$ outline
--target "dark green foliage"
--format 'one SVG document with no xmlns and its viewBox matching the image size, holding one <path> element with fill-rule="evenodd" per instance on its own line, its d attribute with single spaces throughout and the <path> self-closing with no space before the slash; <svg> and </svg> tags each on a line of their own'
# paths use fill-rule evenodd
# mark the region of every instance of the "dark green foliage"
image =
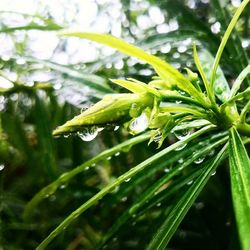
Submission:
<svg viewBox="0 0 250 250">
<path fill-rule="evenodd" d="M 163 1 L 147 0 L 148 6 L 159 6 L 167 23 L 177 20 L 179 28 L 159 35 L 156 25 L 143 30 L 142 36 L 137 20 L 137 16 L 148 14 L 147 8 L 138 11 L 133 9 L 134 1 L 121 0 L 125 21 L 122 25 L 122 37 L 126 40 L 135 39 L 135 45 L 170 63 L 163 64 L 159 61 L 152 62 L 137 51 L 136 57 L 150 64 L 142 64 L 117 52 L 113 54 L 85 64 L 63 65 L 48 59 L 40 59 L 33 56 L 26 39 L 15 41 L 15 55 L 8 60 L 0 57 L 0 82 L 6 80 L 12 83 L 12 87 L 0 88 L 0 249 L 85 249 L 167 249 L 235 249 L 248 249 L 250 229 L 249 222 L 249 141 L 250 106 L 249 99 L 249 66 L 250 46 L 242 46 L 242 41 L 249 41 L 249 3 L 243 12 L 224 49 L 214 81 L 214 88 L 211 88 L 211 72 L 221 40 L 236 9 L 229 2 L 225 7 L 220 0 L 194 1 L 196 7 L 190 8 L 190 1 L 172 0 Z M 109 115 L 99 118 L 97 128 L 105 127 L 93 141 L 82 141 L 77 133 L 54 138 L 53 130 L 83 112 L 80 118 L 86 114 L 85 107 L 95 110 L 94 103 L 99 102 L 106 95 L 116 93 L 129 98 L 129 105 L 120 97 L 121 106 L 101 106 L 94 115 L 99 114 L 105 109 Z M 60 30 L 67 27 L 58 23 L 48 15 L 19 15 L 27 21 L 25 25 L 6 25 L 4 20 L 6 13 L 0 12 L 3 16 L 0 28 L 0 33 L 13 38 L 20 32 L 26 35 L 35 30 L 71 35 Z M 128 133 L 130 125 L 144 109 L 152 119 L 148 131 L 132 136 Z M 169 90 L 174 92 L 164 92 L 161 83 L 154 84 L 164 77 L 174 83 Z M 38 73 L 49 74 L 49 80 L 35 80 L 32 85 L 28 80 Z M 136 78 L 140 83 L 132 79 L 113 85 L 108 79 L 123 78 Z M 211 30 L 211 20 L 220 22 L 220 30 L 217 34 Z M 84 132 L 86 123 L 82 120 L 80 125 L 67 132 Z M 119 48 L 119 41 L 113 46 L 127 55 L 134 55 L 128 48 Z M 132 97 L 139 95 L 137 106 L 131 110 Z M 58 47 L 63 51 L 66 40 L 61 35 Z M 193 50 L 192 41 L 197 43 L 197 58 Z M 9 72 L 16 72 L 16 81 L 9 77 Z M 120 70 L 113 66 L 122 61 L 124 65 Z M 172 103 L 168 106 L 159 107 L 160 101 Z M 125 96 L 123 86 L 134 93 Z M 86 39 L 86 33 L 72 34 Z M 126 110 L 116 117 L 116 112 L 122 109 Z M 181 52 L 180 47 L 184 41 L 185 50 Z M 97 41 L 110 46 L 99 37 Z M 171 68 L 172 63 L 181 74 Z M 171 49 L 167 52 L 163 52 L 169 45 Z M 99 12 L 106 7 L 99 5 Z M 178 113 L 171 113 L 174 106 Z M 17 61 L 21 59 L 26 60 L 21 64 Z M 155 78 L 156 72 L 161 78 Z"/>
</svg>

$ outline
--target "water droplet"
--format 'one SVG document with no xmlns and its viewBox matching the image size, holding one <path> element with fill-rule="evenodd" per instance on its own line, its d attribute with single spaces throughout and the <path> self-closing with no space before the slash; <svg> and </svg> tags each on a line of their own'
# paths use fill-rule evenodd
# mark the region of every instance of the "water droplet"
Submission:
<svg viewBox="0 0 250 250">
<path fill-rule="evenodd" d="M 126 196 L 122 198 L 121 201 L 123 202 L 127 201 L 127 197 Z"/>
<path fill-rule="evenodd" d="M 193 182 L 193 180 L 192 180 L 188 182 L 187 181 L 187 185 L 191 185 Z"/>
<path fill-rule="evenodd" d="M 110 156 L 106 158 L 108 159 L 106 160 L 111 160 L 112 157 Z"/>
<path fill-rule="evenodd" d="M 205 157 L 200 157 L 195 160 L 194 161 L 195 164 L 200 164 L 204 161 Z"/>
<path fill-rule="evenodd" d="M 189 129 L 183 129 L 185 130 L 174 131 L 174 135 L 175 135 L 177 139 L 182 140 L 189 136 L 191 132 Z"/>
<path fill-rule="evenodd" d="M 178 160 L 178 164 L 179 162 L 180 164 L 184 162 L 184 160 L 185 159 L 181 158 Z"/>
<path fill-rule="evenodd" d="M 70 135 L 71 134 L 67 134 L 63 135 L 64 138 L 68 138 Z"/>
<path fill-rule="evenodd" d="M 55 195 L 51 195 L 53 196 L 50 196 L 49 201 L 53 202 L 54 201 L 56 200 L 56 196 Z"/>
<path fill-rule="evenodd" d="M 117 131 L 118 130 L 120 126 L 115 126 L 114 131 Z"/>
<path fill-rule="evenodd" d="M 181 90 L 178 90 L 178 93 L 185 96 L 186 94 L 186 92 Z"/>
<path fill-rule="evenodd" d="M 175 101 L 176 104 L 181 104 L 183 102 L 180 100 Z"/>
<path fill-rule="evenodd" d="M 187 49 L 187 47 L 183 45 L 180 45 L 177 49 L 179 53 L 184 53 Z"/>
<path fill-rule="evenodd" d="M 91 163 L 91 167 L 95 167 L 96 165 L 94 162 L 92 165 Z"/>
<path fill-rule="evenodd" d="M 209 152 L 208 156 L 213 156 L 215 154 L 215 150 L 213 150 Z"/>
<path fill-rule="evenodd" d="M 215 34 L 219 33 L 221 29 L 221 25 L 218 21 L 214 23 L 211 27 L 211 31 Z"/>
<path fill-rule="evenodd" d="M 0 164 L 0 171 L 2 171 L 5 167 L 5 165 L 4 164 Z"/>
<path fill-rule="evenodd" d="M 81 113 L 85 112 L 88 108 L 88 106 L 85 106 L 81 108 Z"/>
<path fill-rule="evenodd" d="M 136 118 L 131 122 L 129 127 L 132 132 L 136 133 L 136 134 L 144 131 L 144 130 L 148 128 L 148 118 L 145 113 L 143 113 L 138 117 Z"/>
<path fill-rule="evenodd" d="M 158 207 L 162 206 L 161 205 L 160 201 L 159 204 L 158 202 L 156 206 Z"/>
<path fill-rule="evenodd" d="M 67 185 L 63 184 L 61 186 L 60 184 L 60 189 L 63 189 L 67 187 L 65 186 Z"/>
<path fill-rule="evenodd" d="M 86 166 L 84 170 L 87 171 L 91 168 L 88 166 L 87 167 Z"/>
<path fill-rule="evenodd" d="M 205 206 L 203 202 L 198 202 L 194 204 L 196 209 L 199 209 L 197 210 L 204 208 L 204 206 Z"/>
<path fill-rule="evenodd" d="M 210 175 L 213 176 L 216 174 L 216 171 L 215 171 Z"/>
<path fill-rule="evenodd" d="M 128 182 L 132 179 L 130 178 L 129 178 L 124 181 L 127 182 Z"/>
<path fill-rule="evenodd" d="M 84 141 L 90 141 L 94 139 L 98 134 L 98 129 L 95 127 L 89 127 L 91 128 L 87 128 L 83 131 L 77 133 L 80 138 Z"/>
<path fill-rule="evenodd" d="M 224 87 L 219 85 L 218 84 L 215 88 L 215 92 L 220 95 L 221 94 L 223 93 L 224 89 Z"/>
<path fill-rule="evenodd" d="M 167 173 L 171 170 L 169 168 L 165 168 L 164 171 L 166 173 Z"/>
<path fill-rule="evenodd" d="M 176 151 L 179 151 L 185 148 L 187 144 L 185 143 L 182 144 L 178 147 L 174 150 Z"/>
<path fill-rule="evenodd" d="M 118 152 L 116 153 L 115 154 L 116 157 L 120 155 L 120 152 Z"/>
</svg>

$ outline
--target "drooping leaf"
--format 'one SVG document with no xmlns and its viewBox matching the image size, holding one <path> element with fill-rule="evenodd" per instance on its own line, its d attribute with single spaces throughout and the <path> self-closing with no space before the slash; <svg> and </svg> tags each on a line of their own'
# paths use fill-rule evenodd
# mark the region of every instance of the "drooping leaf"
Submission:
<svg viewBox="0 0 250 250">
<path fill-rule="evenodd" d="M 249 239 L 250 231 L 250 162 L 249 157 L 242 141 L 236 129 L 231 127 L 230 132 L 229 157 L 230 163 L 230 168 L 231 186 L 233 201 L 234 208 L 239 234 L 240 242 L 241 240 L 242 249 L 246 250 L 249 249 L 250 243 L 250 237 Z"/>
</svg>

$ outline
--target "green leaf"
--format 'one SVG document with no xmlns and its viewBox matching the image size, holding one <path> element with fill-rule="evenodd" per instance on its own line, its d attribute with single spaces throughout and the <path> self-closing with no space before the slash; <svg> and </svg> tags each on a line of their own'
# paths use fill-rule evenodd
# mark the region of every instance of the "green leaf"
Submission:
<svg viewBox="0 0 250 250">
<path fill-rule="evenodd" d="M 82 214 L 82 213 L 95 204 L 103 197 L 120 185 L 122 183 L 131 178 L 140 172 L 148 167 L 157 160 L 162 157 L 171 152 L 177 148 L 199 136 L 215 128 L 215 126 L 211 125 L 203 128 L 192 134 L 186 138 L 173 144 L 154 155 L 131 169 L 122 175 L 118 177 L 115 181 L 108 185 L 82 205 L 68 216 L 65 220 L 61 222 L 59 226 L 52 231 L 47 238 L 45 238 L 41 244 L 37 248 L 37 250 L 43 249 L 60 233 L 70 224 Z"/>
<path fill-rule="evenodd" d="M 230 98 L 234 97 L 237 92 L 240 88 L 240 87 L 244 80 L 250 72 L 250 63 L 239 75 L 235 81 L 230 92 Z"/>
<path fill-rule="evenodd" d="M 226 151 L 227 143 L 216 157 L 214 161 L 208 163 L 204 170 L 201 174 L 193 183 L 183 196 L 173 208 L 157 232 L 154 236 L 147 249 L 150 250 L 161 250 L 165 249 L 168 243 L 186 214 L 199 194 L 200 193 L 212 174 L 220 163 L 223 158 Z"/>
<path fill-rule="evenodd" d="M 114 123 L 128 121 L 131 117 L 129 116 L 129 112 L 132 106 L 136 105 L 141 111 L 147 107 L 153 107 L 153 98 L 151 94 L 143 93 L 141 94 L 119 94 L 107 95 L 100 101 L 88 109 L 67 122 L 53 131 L 54 136 L 83 130 L 84 127 L 89 126 L 103 126 Z"/>
<path fill-rule="evenodd" d="M 160 95 L 160 93 L 154 88 L 142 82 L 132 79 L 127 80 L 115 79 L 111 79 L 112 82 L 129 90 L 134 93 L 143 93 L 148 92 L 154 95 L 159 97 Z"/>
<path fill-rule="evenodd" d="M 129 56 L 132 56 L 150 64 L 164 81 L 169 82 L 173 85 L 175 85 L 184 90 L 201 102 L 205 106 L 209 106 L 204 99 L 203 94 L 196 89 L 188 79 L 183 76 L 179 71 L 169 64 L 163 61 L 159 58 L 148 53 L 139 48 L 132 45 L 118 38 L 105 34 L 92 33 L 82 32 L 67 31 L 63 31 L 58 33 L 61 35 L 68 36 L 73 36 L 87 39 L 109 46 Z"/>
<path fill-rule="evenodd" d="M 218 68 L 215 77 L 214 86 L 214 90 L 215 94 L 218 98 L 220 100 L 223 102 L 227 101 L 229 99 L 230 91 L 229 85 L 225 77 L 223 72 L 219 66 Z M 214 60 L 214 58 L 208 50 L 202 49 L 199 53 L 199 58 L 204 71 L 205 76 L 208 81 L 211 81 L 211 75 L 210 77 L 211 70 Z"/>
<path fill-rule="evenodd" d="M 27 57 L 23 57 L 26 61 L 34 63 L 38 63 L 44 66 L 64 74 L 71 78 L 75 79 L 88 86 L 96 90 L 100 91 L 104 93 L 113 93 L 112 89 L 108 86 L 103 78 L 97 75 L 84 73 L 74 69 L 74 68 L 56 63 L 48 60 L 44 60 L 25 56 Z"/>
<path fill-rule="evenodd" d="M 167 183 L 171 180 L 176 180 L 173 178 L 189 166 L 196 160 L 212 151 L 211 150 L 216 148 L 227 141 L 228 135 L 218 140 L 213 143 L 209 143 L 200 150 L 196 151 L 186 158 L 184 162 L 177 165 L 173 168 L 166 174 L 158 180 L 146 190 L 143 193 L 130 208 L 123 213 L 112 226 L 103 239 L 101 243 L 102 245 L 106 243 L 108 239 L 110 239 L 119 229 L 125 222 L 131 218 L 133 214 L 141 213 L 140 209 L 141 209 L 146 203 L 147 207 L 152 207 L 151 203 L 151 199 L 153 199 L 157 193 L 157 192 L 163 185 Z M 200 173 L 201 168 L 197 168 L 196 170 L 192 172 L 190 176 L 188 175 L 183 178 L 182 182 L 186 183 L 194 178 L 194 174 L 197 178 L 197 173 Z M 178 184 L 179 187 L 183 185 L 179 185 L 179 178 L 176 178 L 177 181 L 173 183 L 175 184 L 170 184 L 170 188 L 172 188 L 172 185 Z M 163 166 L 167 167 L 167 160 L 165 160 L 166 164 Z M 181 158 L 183 157 L 179 157 L 179 159 Z"/>
<path fill-rule="evenodd" d="M 229 154 L 231 185 L 234 209 L 237 223 L 238 227 L 240 242 L 241 240 L 242 249 L 246 250 L 249 249 L 250 243 L 250 190 L 250 161 L 247 152 L 241 139 L 236 129 L 231 127 L 230 132 Z"/>
<path fill-rule="evenodd" d="M 23 215 L 24 219 L 27 219 L 35 208 L 44 198 L 53 194 L 61 185 L 65 185 L 67 183 L 74 177 L 78 174 L 84 171 L 85 169 L 93 164 L 95 164 L 100 161 L 106 159 L 111 156 L 121 151 L 126 151 L 126 152 L 131 149 L 134 145 L 138 144 L 150 138 L 150 133 L 146 133 L 141 135 L 140 135 L 128 140 L 102 152 L 79 166 L 68 172 L 64 173 L 56 180 L 45 187 L 34 196 L 30 202 L 26 205 L 25 210 Z"/>
<path fill-rule="evenodd" d="M 243 1 L 239 7 L 236 11 L 225 32 L 219 47 L 212 67 L 211 76 L 211 82 L 212 88 L 213 90 L 213 85 L 215 81 L 217 69 L 218 69 L 220 59 L 222 55 L 224 49 L 231 34 L 239 18 L 243 11 L 250 1 L 250 0 L 243 0 Z"/>
</svg>

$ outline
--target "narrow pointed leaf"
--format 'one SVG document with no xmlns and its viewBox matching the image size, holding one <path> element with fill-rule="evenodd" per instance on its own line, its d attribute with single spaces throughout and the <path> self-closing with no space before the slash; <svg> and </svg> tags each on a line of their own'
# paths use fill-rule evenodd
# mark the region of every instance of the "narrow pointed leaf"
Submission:
<svg viewBox="0 0 250 250">
<path fill-rule="evenodd" d="M 224 102 L 228 100 L 230 94 L 230 90 L 229 85 L 225 77 L 223 72 L 219 66 L 216 72 L 214 84 L 214 92 L 218 99 Z M 202 49 L 199 53 L 199 57 L 201 64 L 203 67 L 204 72 L 206 79 L 210 82 L 209 84 L 211 84 L 211 78 L 210 74 L 214 59 L 210 52 L 204 49 Z M 209 88 L 211 88 L 210 85 L 209 86 Z"/>
<path fill-rule="evenodd" d="M 99 200 L 113 190 L 127 179 L 131 178 L 149 166 L 154 162 L 160 158 L 171 152 L 182 145 L 205 133 L 214 129 L 215 128 L 212 124 L 211 126 L 207 126 L 192 134 L 186 138 L 173 144 L 154 155 L 131 169 L 122 175 L 118 177 L 115 181 L 108 185 L 90 199 L 69 215 L 65 220 L 61 222 L 59 226 L 52 231 L 41 243 L 37 248 L 37 250 L 43 249 L 59 234 L 70 224 L 76 219 L 85 211 L 89 208 L 96 204 Z"/>
<path fill-rule="evenodd" d="M 246 250 L 249 249 L 250 243 L 250 236 L 249 238 L 250 232 L 250 161 L 247 153 L 243 143 L 238 133 L 235 128 L 231 128 L 230 131 L 229 157 L 230 163 L 231 188 L 232 192 L 233 202 L 235 212 L 236 220 L 238 227 L 240 242 L 241 240 L 242 249 Z"/>
<path fill-rule="evenodd" d="M 154 88 L 142 82 L 138 81 L 133 81 L 117 79 L 111 79 L 112 82 L 129 90 L 134 93 L 143 93 L 148 92 L 154 95 L 159 96 L 160 96 L 160 93 Z"/>
<path fill-rule="evenodd" d="M 193 183 L 183 196 L 179 201 L 172 209 L 172 210 L 155 235 L 149 245 L 147 249 L 150 250 L 161 250 L 165 249 L 168 243 L 175 232 L 188 211 L 199 194 L 202 190 L 212 174 L 221 161 L 226 150 L 227 144 L 218 154 L 216 158 L 213 162 L 210 162 L 201 174 Z"/>
<path fill-rule="evenodd" d="M 181 73 L 172 66 L 159 58 L 148 53 L 139 48 L 124 41 L 118 38 L 105 34 L 92 33 L 73 31 L 63 31 L 58 33 L 60 35 L 69 36 L 73 36 L 87 39 L 109 46 L 129 56 L 135 57 L 151 65 L 163 80 L 177 86 L 182 89 L 186 91 L 192 96 L 198 100 L 205 105 L 208 105 L 204 100 L 203 94 L 196 89 Z"/>
</svg>

